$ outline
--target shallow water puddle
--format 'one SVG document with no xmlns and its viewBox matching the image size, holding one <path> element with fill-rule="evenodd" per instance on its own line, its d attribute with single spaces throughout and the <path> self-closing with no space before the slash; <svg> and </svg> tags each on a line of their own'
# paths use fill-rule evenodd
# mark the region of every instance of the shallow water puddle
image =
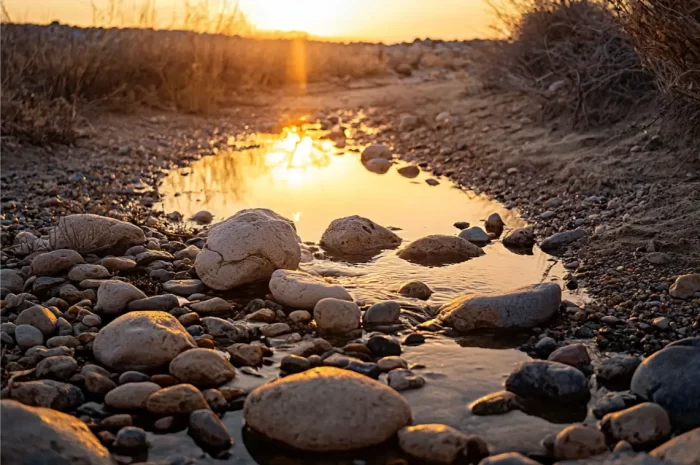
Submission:
<svg viewBox="0 0 700 465">
<path fill-rule="evenodd" d="M 455 234 L 459 232 L 453 225 L 456 221 L 465 221 L 483 228 L 483 220 L 491 213 L 498 212 L 506 224 L 506 230 L 526 226 L 516 213 L 487 198 L 460 189 L 442 178 L 436 187 L 425 182 L 431 175 L 421 172 L 414 178 L 403 177 L 398 171 L 405 163 L 397 162 L 383 174 L 371 171 L 360 162 L 359 150 L 349 138 L 347 148 L 339 149 L 331 140 L 319 138 L 327 133 L 309 126 L 285 129 L 281 134 L 259 134 L 238 143 L 238 149 L 206 156 L 187 167 L 175 170 L 166 177 L 159 189 L 163 197 L 162 207 L 165 212 L 178 211 L 187 219 L 200 210 L 209 210 L 219 222 L 245 208 L 269 208 L 293 220 L 302 240 L 317 243 L 332 220 L 351 215 L 364 216 L 384 226 L 398 228 L 395 232 L 407 243 L 430 234 Z M 565 274 L 559 263 L 553 267 L 548 256 L 536 248 L 531 255 L 518 255 L 508 250 L 498 241 L 484 247 L 486 255 L 466 262 L 439 267 L 426 267 L 399 259 L 394 250 L 388 250 L 366 263 L 350 263 L 341 261 L 317 260 L 302 265 L 303 269 L 316 271 L 326 276 L 334 276 L 349 289 L 356 299 L 367 302 L 397 297 L 396 291 L 402 282 L 414 279 L 425 281 L 435 292 L 430 303 L 442 303 L 465 291 L 478 292 L 500 291 L 548 280 Z"/>
<path fill-rule="evenodd" d="M 371 171 L 360 162 L 360 149 L 348 138 L 346 148 L 338 148 L 332 141 L 322 138 L 326 133 L 313 126 L 285 129 L 280 135 L 260 134 L 234 144 L 232 150 L 207 156 L 169 174 L 159 188 L 164 212 L 178 211 L 187 219 L 200 210 L 209 210 L 220 222 L 244 208 L 266 207 L 294 220 L 301 240 L 316 243 L 332 220 L 358 214 L 395 230 L 405 243 L 430 234 L 458 234 L 454 222 L 465 221 L 483 228 L 483 220 L 494 211 L 500 214 L 508 230 L 526 225 L 515 213 L 482 196 L 459 189 L 445 179 L 434 187 L 425 182 L 431 175 L 421 172 L 409 179 L 397 171 L 407 164 L 397 161 L 383 173 Z M 473 335 L 459 340 L 430 336 L 424 345 L 404 348 L 403 357 L 410 363 L 425 366 L 415 370 L 427 379 L 424 388 L 402 392 L 411 405 L 414 423 L 445 423 L 486 439 L 492 451 L 519 450 L 532 453 L 541 451 L 540 440 L 548 433 L 559 431 L 563 426 L 517 411 L 502 415 L 479 417 L 472 415 L 467 405 L 481 396 L 503 389 L 504 380 L 516 365 L 530 358 L 514 348 L 530 336 L 524 332 L 501 339 Z M 435 292 L 427 304 L 435 306 L 465 292 L 500 292 L 524 285 L 559 279 L 564 273 L 563 267 L 535 247 L 531 255 L 515 254 L 496 241 L 484 247 L 485 255 L 462 263 L 438 267 L 421 266 L 398 258 L 395 250 L 388 250 L 362 263 L 331 259 L 315 259 L 299 267 L 334 278 L 348 288 L 359 304 L 386 299 L 403 300 L 405 312 L 413 307 L 396 293 L 400 283 L 414 279 L 426 282 Z M 402 455 L 394 443 L 347 454 L 311 455 L 280 449 L 245 430 L 241 411 L 232 411 L 222 417 L 235 443 L 229 454 L 215 458 L 198 448 L 184 429 L 177 434 L 151 435 L 150 460 L 179 456 L 195 459 L 196 463 L 265 464 L 331 464 L 384 463 Z M 246 390 L 278 377 L 279 360 L 288 352 L 275 350 L 275 365 L 261 368 L 258 378 L 241 372 L 231 383 Z M 248 295 L 250 289 L 233 292 Z"/>
</svg>

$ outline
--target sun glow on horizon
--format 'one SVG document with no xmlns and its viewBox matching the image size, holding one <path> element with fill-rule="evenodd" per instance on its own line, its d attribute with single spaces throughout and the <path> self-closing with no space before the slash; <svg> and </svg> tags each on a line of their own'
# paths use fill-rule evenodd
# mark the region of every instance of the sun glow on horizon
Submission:
<svg viewBox="0 0 700 465">
<path fill-rule="evenodd" d="M 337 0 L 330 5 L 327 0 L 242 0 L 240 4 L 241 9 L 245 12 L 251 23 L 260 30 L 269 31 L 291 32 L 296 31 L 318 36 L 332 36 L 337 34 L 344 18 L 352 17 L 354 8 L 354 0 Z"/>
</svg>

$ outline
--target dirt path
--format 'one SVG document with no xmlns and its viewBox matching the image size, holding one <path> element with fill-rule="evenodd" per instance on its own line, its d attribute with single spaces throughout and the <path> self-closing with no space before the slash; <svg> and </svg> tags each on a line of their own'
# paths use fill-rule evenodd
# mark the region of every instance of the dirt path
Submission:
<svg viewBox="0 0 700 465">
<path fill-rule="evenodd" d="M 351 115 L 363 110 L 380 130 L 364 141 L 390 144 L 397 155 L 475 190 L 485 192 L 520 212 L 535 225 L 539 239 L 556 232 L 584 228 L 587 237 L 558 252 L 571 269 L 571 282 L 588 289 L 596 303 L 582 310 L 572 310 L 571 320 L 552 330 L 561 338 L 595 338 L 601 349 L 649 353 L 659 349 L 668 341 L 699 334 L 700 302 L 671 300 L 666 291 L 677 275 L 694 271 L 700 267 L 700 160 L 696 153 L 673 146 L 673 141 L 655 137 L 655 125 L 645 131 L 629 129 L 629 122 L 594 133 L 574 133 L 559 120 L 538 122 L 539 104 L 518 95 L 489 92 L 462 76 L 452 75 L 448 78 L 420 76 L 407 80 L 389 79 L 356 83 L 349 87 L 312 86 L 303 97 L 289 90 L 261 96 L 246 105 L 207 117 L 147 111 L 134 115 L 104 114 L 92 120 L 86 136 L 75 147 L 35 148 L 8 146 L 3 154 L 2 181 L 5 221 L 2 244 L 8 243 L 22 229 L 38 230 L 53 223 L 58 215 L 85 211 L 144 221 L 157 196 L 142 187 L 156 185 L 164 169 L 185 163 L 215 148 L 226 148 L 230 136 L 252 131 L 275 131 L 281 126 L 298 123 L 301 117 Z M 418 126 L 410 131 L 401 124 L 404 113 L 418 117 Z M 667 318 L 668 330 L 656 330 L 652 323 L 659 318 Z M 601 322 L 605 315 L 619 320 L 615 325 Z"/>
</svg>

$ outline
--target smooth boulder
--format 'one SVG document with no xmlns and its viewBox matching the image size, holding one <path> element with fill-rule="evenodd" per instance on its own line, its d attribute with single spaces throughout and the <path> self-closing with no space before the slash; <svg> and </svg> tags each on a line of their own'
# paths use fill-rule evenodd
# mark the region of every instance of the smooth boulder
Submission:
<svg viewBox="0 0 700 465">
<path fill-rule="evenodd" d="M 114 249 L 125 250 L 132 246 L 144 244 L 145 240 L 145 234 L 138 226 L 112 218 L 91 214 L 76 214 L 60 218 L 58 226 L 50 233 L 50 243 L 57 249 L 72 249 L 84 254 L 104 250 Z"/>
<path fill-rule="evenodd" d="M 321 300 L 325 298 L 332 298 L 349 301 L 353 300 L 349 293 L 341 285 L 331 284 L 322 279 L 301 271 L 281 270 L 277 270 L 272 275 L 269 285 L 270 290 L 276 301 L 291 308 L 309 310 L 314 309 L 315 305 Z"/>
<path fill-rule="evenodd" d="M 347 255 L 373 255 L 382 250 L 398 247 L 401 242 L 401 238 L 388 229 L 366 218 L 355 215 L 333 220 L 323 234 L 319 244 L 325 249 L 332 253 Z"/>
<path fill-rule="evenodd" d="M 390 387 L 352 371 L 329 367 L 322 367 L 289 376 L 258 387 L 247 396 L 244 405 L 244 416 L 247 426 L 271 439 L 279 441 L 297 449 L 312 451 L 338 451 L 358 449 L 382 443 L 411 421 L 411 412 L 408 402 Z"/>
<path fill-rule="evenodd" d="M 685 430 L 700 427 L 700 347 L 679 345 L 665 348 L 644 360 L 634 373 L 631 383 L 631 392 L 644 400 L 658 404 L 668 412 L 673 426 Z"/>
<path fill-rule="evenodd" d="M 483 255 L 483 251 L 479 247 L 468 241 L 457 236 L 441 235 L 430 235 L 425 237 L 415 240 L 398 252 L 398 256 L 403 259 L 412 262 L 429 265 L 440 265 L 460 262 Z"/>
<path fill-rule="evenodd" d="M 301 259 L 301 251 L 298 238 L 292 222 L 268 209 L 245 209 L 211 228 L 204 247 L 195 260 L 195 268 L 200 279 L 210 288 L 221 291 L 270 278 L 274 271 L 280 269 L 296 269 Z"/>
<path fill-rule="evenodd" d="M 235 369 L 228 360 L 214 350 L 200 348 L 196 348 L 181 353 L 170 362 L 169 369 L 170 374 L 176 377 L 184 383 L 188 383 L 200 387 L 216 387 L 234 378 L 235 374 Z"/>
<path fill-rule="evenodd" d="M 465 453 L 469 443 L 469 436 L 456 429 L 446 425 L 438 424 L 421 424 L 421 425 L 403 427 L 398 433 L 399 446 L 403 452 L 418 459 L 433 463 L 450 464 Z"/>
<path fill-rule="evenodd" d="M 153 311 L 135 311 L 121 316 L 110 323 L 99 331 L 93 343 L 93 353 L 97 361 L 115 371 L 122 372 L 132 370 L 145 372 L 155 370 L 168 364 L 183 351 L 196 347 L 195 341 L 175 317 L 165 312 Z"/>
<path fill-rule="evenodd" d="M 0 460 L 3 464 L 65 464 L 88 465 L 113 465 L 108 451 L 93 434 L 84 422 L 73 416 L 65 414 L 49 408 L 29 407 L 11 400 L 2 400 L 0 410 L 2 426 Z"/>
<path fill-rule="evenodd" d="M 77 251 L 68 249 L 60 249 L 40 254 L 32 260 L 30 268 L 33 275 L 40 276 L 54 276 L 70 269 L 77 264 L 84 263 L 83 257 Z"/>
<path fill-rule="evenodd" d="M 535 243 L 534 227 L 526 227 L 522 228 L 516 229 L 507 234 L 502 240 L 503 245 L 509 248 L 518 249 L 531 249 Z"/>
<path fill-rule="evenodd" d="M 360 309 L 356 303 L 349 301 L 332 298 L 326 298 L 321 300 L 315 305 L 313 315 L 320 333 L 329 334 L 337 334 L 346 333 L 360 327 Z"/>
<path fill-rule="evenodd" d="M 466 331 L 478 328 L 529 328 L 537 326 L 551 319 L 557 312 L 561 303 L 561 289 L 557 283 L 543 283 L 519 288 L 504 294 L 482 295 L 468 295 L 459 297 L 444 305 L 440 308 L 437 319 L 443 324 L 451 327 L 459 331 Z"/>
</svg>

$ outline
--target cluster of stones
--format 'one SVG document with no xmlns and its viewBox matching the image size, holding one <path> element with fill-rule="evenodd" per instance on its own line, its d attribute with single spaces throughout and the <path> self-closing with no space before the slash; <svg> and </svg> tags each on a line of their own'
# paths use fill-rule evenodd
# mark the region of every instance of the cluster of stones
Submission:
<svg viewBox="0 0 700 465">
<path fill-rule="evenodd" d="M 32 444 L 43 461 L 57 461 L 70 455 L 88 463 L 109 463 L 105 446 L 116 454 L 148 448 L 147 432 L 139 427 L 146 418 L 154 419 L 149 428 L 165 433 L 186 424 L 190 435 L 202 446 L 227 449 L 233 442 L 218 414 L 243 403 L 246 425 L 267 437 L 301 450 L 322 451 L 349 450 L 378 444 L 398 434 L 400 448 L 413 457 L 447 463 L 465 455 L 475 462 L 489 454 L 484 441 L 444 425 L 411 425 L 411 410 L 399 391 L 423 387 L 427 383 L 402 357 L 402 343 L 390 334 L 406 329 L 398 302 L 386 301 L 361 309 L 344 287 L 297 269 L 305 250 L 291 222 L 268 209 L 244 210 L 211 228 L 207 234 L 182 242 L 146 228 L 95 215 L 74 215 L 63 218 L 47 238 L 35 238 L 18 266 L 2 270 L 4 368 L 12 377 L 3 390 L 3 420 L 10 424 L 25 421 L 23 428 L 3 428 L 3 444 Z M 459 332 L 480 328 L 531 328 L 550 320 L 561 306 L 561 292 L 557 284 L 542 284 L 499 295 L 465 296 L 443 306 L 435 318 L 404 332 L 403 345 L 423 343 L 425 336 L 415 330 L 438 331 L 447 326 Z M 525 405 L 528 398 L 578 404 L 588 401 L 588 383 L 583 372 L 554 360 L 527 363 L 508 378 L 507 391 L 472 407 L 477 414 L 487 404 L 501 411 Z M 677 385 L 692 395 L 693 375 L 663 389 L 649 380 L 662 379 L 652 357 L 637 367 L 632 382 L 634 397 L 658 404 L 675 428 L 690 429 L 699 406 L 683 396 L 684 408 L 679 410 Z M 351 255 L 398 247 L 401 241 L 393 232 L 359 216 L 334 221 L 323 236 L 322 246 L 332 253 Z M 450 261 L 479 255 L 482 241 L 471 227 L 458 236 L 430 236 L 401 249 L 398 255 L 421 261 Z M 235 386 L 237 377 L 256 374 L 256 368 L 272 362 L 273 348 L 291 346 L 291 353 L 280 361 L 280 379 L 247 392 Z M 211 294 L 261 280 L 269 282 L 270 300 L 255 299 L 242 308 Z M 409 282 L 399 288 L 400 295 L 427 300 L 432 291 L 422 282 Z M 135 285 L 145 274 L 165 292 L 150 297 Z M 488 241 L 502 232 L 502 221 L 492 215 L 486 223 Z M 689 345 L 664 350 L 683 351 L 690 365 L 697 366 L 697 346 Z M 20 447 L 3 447 L 3 460 L 13 461 L 23 453 Z M 340 336 L 351 341 L 335 349 L 328 340 Z M 80 421 L 60 413 L 73 413 Z"/>
</svg>

